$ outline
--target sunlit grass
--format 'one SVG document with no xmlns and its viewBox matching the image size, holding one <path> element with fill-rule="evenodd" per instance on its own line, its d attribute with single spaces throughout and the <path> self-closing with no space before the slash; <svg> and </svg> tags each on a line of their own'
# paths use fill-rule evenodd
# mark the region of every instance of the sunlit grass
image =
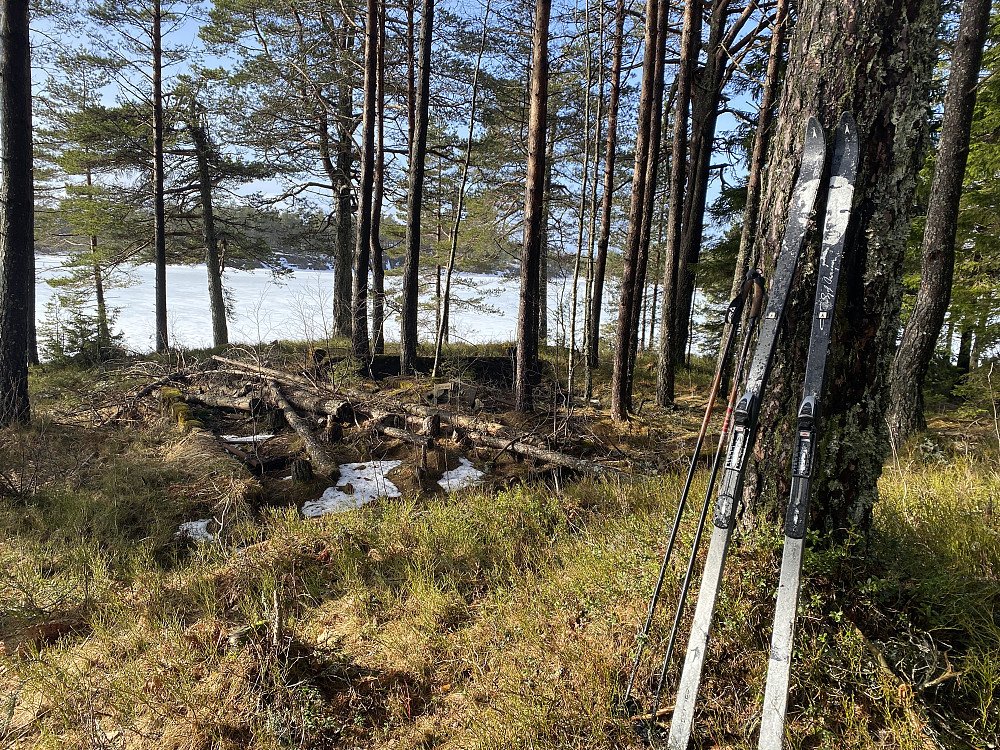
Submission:
<svg viewBox="0 0 1000 750">
<path fill-rule="evenodd" d="M 0 466 L 12 487 L 0 497 L 0 579 L 0 746 L 18 748 L 126 746 L 132 748 L 618 748 L 643 746 L 617 708 L 631 664 L 635 631 L 644 613 L 680 490 L 678 474 L 561 485 L 518 484 L 459 493 L 378 501 L 358 511 L 304 521 L 293 508 L 259 504 L 260 487 L 232 461 L 152 416 L 144 426 L 79 428 L 40 420 L 28 429 L 4 432 Z M 1000 479 L 994 456 L 918 445 L 886 468 L 871 535 L 830 550 L 818 538 L 807 556 L 789 709 L 790 748 L 927 748 L 927 732 L 947 742 L 951 732 L 982 748 L 1000 734 L 1000 628 L 997 623 Z M 737 536 L 718 612 L 696 726 L 699 747 L 755 748 L 781 544 L 777 524 Z M 640 694 L 652 691 L 694 526 L 687 520 L 640 675 Z M 196 515 L 225 517 L 221 543 L 194 545 L 173 538 L 178 523 Z M 75 379 L 62 371 L 34 387 L 55 392 Z M 685 388 L 700 389 L 706 368 L 697 368 Z M 692 498 L 703 494 L 705 476 L 698 475 Z"/>
</svg>

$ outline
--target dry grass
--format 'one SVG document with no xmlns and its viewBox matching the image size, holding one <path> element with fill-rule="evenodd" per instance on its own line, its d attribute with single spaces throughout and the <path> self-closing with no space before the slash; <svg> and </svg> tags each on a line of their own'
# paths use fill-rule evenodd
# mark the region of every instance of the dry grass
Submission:
<svg viewBox="0 0 1000 750">
<path fill-rule="evenodd" d="M 8 484 L 0 492 L 0 639 L 0 746 L 15 748 L 290 748 L 636 748 L 644 746 L 616 710 L 631 662 L 635 628 L 643 615 L 679 490 L 678 476 L 562 486 L 522 485 L 372 503 L 359 511 L 304 522 L 293 508 L 279 506 L 238 466 L 197 437 L 164 424 L 81 428 L 41 421 L 25 431 L 4 432 L 0 468 Z M 996 457 L 917 445 L 886 473 L 871 541 L 808 554 L 789 716 L 791 748 L 911 748 L 989 746 L 1000 728 L 1000 631 L 996 619 L 1000 557 Z M 718 616 L 696 729 L 698 747 L 754 747 L 781 547 L 776 531 L 761 530 L 736 541 Z M 173 538 L 179 521 L 211 515 L 223 521 L 220 543 L 194 544 Z M 661 615 L 652 634 L 641 688 L 651 690 L 668 618 Z M 681 575 L 676 568 L 663 597 L 669 608 Z"/>
</svg>

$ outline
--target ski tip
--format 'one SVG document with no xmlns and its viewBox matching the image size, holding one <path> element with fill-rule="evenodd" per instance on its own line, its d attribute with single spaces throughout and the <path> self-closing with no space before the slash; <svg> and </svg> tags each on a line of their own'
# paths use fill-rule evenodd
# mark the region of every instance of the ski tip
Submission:
<svg viewBox="0 0 1000 750">
<path fill-rule="evenodd" d="M 852 114 L 848 111 L 843 111 L 839 117 L 837 129 L 845 134 L 854 135 L 857 129 L 856 123 Z"/>
<path fill-rule="evenodd" d="M 833 172 L 849 178 L 852 182 L 856 173 L 860 156 L 859 149 L 859 140 L 857 126 L 852 114 L 846 110 L 840 115 L 836 132 L 834 158 L 832 166 Z"/>
<path fill-rule="evenodd" d="M 807 140 L 815 139 L 824 140 L 824 135 L 822 126 L 816 116 L 811 116 L 807 119 L 806 130 L 806 136 Z"/>
</svg>

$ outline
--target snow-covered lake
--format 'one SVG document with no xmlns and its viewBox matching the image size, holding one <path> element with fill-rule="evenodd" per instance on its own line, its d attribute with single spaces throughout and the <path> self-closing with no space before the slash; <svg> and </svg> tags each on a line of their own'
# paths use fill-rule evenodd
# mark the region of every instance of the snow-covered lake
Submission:
<svg viewBox="0 0 1000 750">
<path fill-rule="evenodd" d="M 296 269 L 290 274 L 276 278 L 269 270 L 226 270 L 224 281 L 230 300 L 229 332 L 231 342 L 255 344 L 279 339 L 324 341 L 332 329 L 333 271 Z M 462 273 L 453 278 L 453 293 L 459 301 L 452 311 L 451 341 L 474 343 L 514 341 L 518 311 L 519 279 L 491 275 Z M 205 265 L 175 266 L 167 268 L 168 329 L 171 346 L 198 348 L 213 345 Z M 107 304 L 119 312 L 114 329 L 123 333 L 126 346 L 142 353 L 154 349 L 154 268 L 147 264 L 126 269 L 131 284 L 106 289 Z M 568 336 L 571 280 L 554 279 L 548 283 L 549 342 L 565 341 Z M 60 275 L 61 256 L 38 256 L 37 317 L 40 324 L 46 319 L 48 302 L 57 292 L 43 280 Z M 613 323 L 617 316 L 618 295 L 612 287 L 605 296 L 603 323 Z M 431 307 L 421 312 L 421 338 L 431 340 L 435 314 Z M 399 340 L 399 319 L 391 313 L 384 327 L 387 341 Z M 420 301 L 429 305 L 433 302 L 433 279 L 427 274 L 420 280 L 425 290 Z M 391 298 L 401 282 L 398 276 L 387 277 L 388 294 Z M 583 319 L 583 284 L 581 279 L 577 318 L 580 329 Z M 578 331 L 578 344 L 583 335 Z"/>
</svg>

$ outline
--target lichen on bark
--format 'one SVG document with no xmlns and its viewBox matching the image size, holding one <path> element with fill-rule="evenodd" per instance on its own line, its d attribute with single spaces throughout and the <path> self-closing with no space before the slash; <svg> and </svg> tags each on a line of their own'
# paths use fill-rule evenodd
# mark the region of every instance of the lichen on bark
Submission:
<svg viewBox="0 0 1000 750">
<path fill-rule="evenodd" d="M 900 272 L 918 170 L 925 152 L 930 86 L 942 9 L 938 0 L 806 0 L 800 4 L 797 26 L 790 41 L 788 70 L 771 151 L 756 256 L 763 259 L 768 273 L 773 267 L 798 166 L 804 118 L 815 114 L 828 130 L 828 147 L 832 149 L 833 129 L 841 111 L 851 111 L 858 124 L 861 153 L 822 407 L 820 463 L 814 480 L 813 527 L 841 533 L 851 526 L 867 527 L 877 495 L 877 483 L 889 444 L 884 416 L 888 402 L 887 377 L 897 334 L 902 290 Z M 761 428 L 747 482 L 748 519 L 772 518 L 785 506 L 789 485 L 788 466 L 809 338 L 819 247 L 819 231 L 813 231 L 800 259 L 761 416 Z M 816 224 L 822 223 L 825 194 L 820 192 Z"/>
</svg>

